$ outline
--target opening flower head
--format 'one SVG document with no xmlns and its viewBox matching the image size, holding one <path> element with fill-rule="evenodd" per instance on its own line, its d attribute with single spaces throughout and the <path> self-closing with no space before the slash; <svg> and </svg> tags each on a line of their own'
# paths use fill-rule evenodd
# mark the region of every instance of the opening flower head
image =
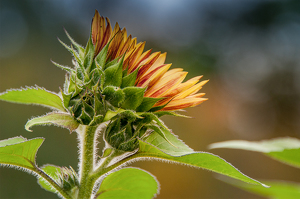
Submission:
<svg viewBox="0 0 300 199">
<path fill-rule="evenodd" d="M 197 93 L 208 80 L 198 82 L 202 76 L 195 77 L 183 83 L 182 83 L 188 73 L 183 71 L 183 69 L 177 68 L 169 70 L 172 64 L 165 64 L 166 53 L 156 52 L 152 53 L 152 50 L 148 50 L 144 52 L 145 42 L 137 43 L 136 38 L 132 38 L 132 35 L 127 36 L 127 32 L 125 28 L 121 29 L 117 22 L 113 30 L 112 29 L 109 19 L 106 17 L 106 24 L 104 19 L 96 10 L 92 23 L 92 41 L 95 46 L 95 57 L 108 44 L 108 50 L 106 60 L 111 60 L 120 59 L 124 55 L 124 60 L 122 69 L 126 75 L 128 75 L 137 71 L 134 86 L 139 87 L 146 88 L 144 95 L 144 97 L 159 98 L 163 98 L 153 105 L 153 107 L 161 107 L 161 109 L 156 109 L 156 111 L 171 111 L 195 106 L 208 99 L 202 97 L 206 94 L 202 93 Z"/>
<path fill-rule="evenodd" d="M 158 118 L 166 114 L 180 116 L 173 111 L 197 105 L 208 99 L 203 98 L 204 93 L 197 93 L 208 80 L 199 82 L 202 76 L 198 76 L 184 82 L 187 73 L 180 68 L 170 69 L 171 64 L 165 64 L 166 53 L 156 52 L 148 50 L 144 52 L 145 42 L 137 43 L 137 39 L 128 34 L 125 28 L 121 29 L 117 22 L 113 30 L 108 18 L 105 19 L 96 11 L 92 21 L 91 36 L 85 48 L 78 44 L 66 33 L 73 45 L 69 46 L 61 42 L 73 55 L 73 60 L 74 68 L 67 67 L 54 63 L 68 72 L 65 83 L 64 89 L 61 93 L 66 108 L 76 120 L 83 125 L 97 125 L 104 122 L 109 121 L 105 135 L 106 140 L 111 146 L 124 151 L 131 151 L 138 147 L 138 138 L 149 135 L 149 131 L 155 131 L 164 137 L 164 133 L 160 129 L 167 129 Z"/>
</svg>

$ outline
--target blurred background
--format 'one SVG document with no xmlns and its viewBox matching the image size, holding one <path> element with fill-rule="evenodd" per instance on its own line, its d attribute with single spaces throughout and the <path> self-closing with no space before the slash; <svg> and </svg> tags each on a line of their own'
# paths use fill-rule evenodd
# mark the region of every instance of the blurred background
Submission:
<svg viewBox="0 0 300 199">
<path fill-rule="evenodd" d="M 91 21 L 96 8 L 104 16 L 109 17 L 112 23 L 117 22 L 140 41 L 147 41 L 146 48 L 156 51 L 168 52 L 167 63 L 173 63 L 173 68 L 180 67 L 189 72 L 188 78 L 204 74 L 203 79 L 211 79 L 202 90 L 209 99 L 198 107 L 187 109 L 187 113 L 192 119 L 168 117 L 163 118 L 166 124 L 187 144 L 196 151 L 206 151 L 219 155 L 248 175 L 256 179 L 274 179 L 299 182 L 300 176 L 299 170 L 279 163 L 258 153 L 226 149 L 207 150 L 207 146 L 212 143 L 226 140 L 241 139 L 253 141 L 278 137 L 300 137 L 300 1 L 294 0 L 277 1 L 263 0 L 250 1 L 234 0 L 142 0 L 81 1 L 77 0 L 0 0 L 0 93 L 7 89 L 37 85 L 58 92 L 64 81 L 64 72 L 50 63 L 50 59 L 62 64 L 71 66 L 71 56 L 57 40 L 58 36 L 62 41 L 69 42 L 63 30 L 64 27 L 76 41 L 85 46 L 89 35 Z M 35 106 L 29 106 L 0 102 L 0 140 L 21 135 L 27 138 L 42 137 L 46 138 L 37 155 L 38 166 L 49 163 L 61 166 L 71 166 L 77 170 L 77 142 L 75 133 L 70 134 L 67 130 L 51 126 L 43 127 L 33 127 L 33 133 L 25 131 L 24 126 L 28 119 L 34 116 L 43 115 L 48 109 Z M 250 198 L 260 198 L 217 180 L 214 173 L 189 167 L 164 163 L 155 161 L 135 163 L 131 165 L 141 167 L 156 176 L 162 186 L 157 199 L 172 198 Z M 54 194 L 40 189 L 35 177 L 17 170 L 4 167 L 0 167 L 0 198 L 58 198 Z"/>
</svg>

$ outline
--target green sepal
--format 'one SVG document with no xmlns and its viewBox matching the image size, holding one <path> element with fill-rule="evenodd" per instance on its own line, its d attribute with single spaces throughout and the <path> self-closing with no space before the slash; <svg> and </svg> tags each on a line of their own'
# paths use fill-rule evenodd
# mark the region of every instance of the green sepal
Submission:
<svg viewBox="0 0 300 199">
<path fill-rule="evenodd" d="M 186 118 L 190 118 L 192 117 L 188 116 L 176 113 L 177 112 L 169 111 L 157 111 L 159 112 L 154 112 L 155 115 L 159 118 L 165 115 L 175 116 L 180 117 Z"/>
<path fill-rule="evenodd" d="M 69 81 L 68 93 L 72 93 L 72 97 L 74 97 L 79 94 L 82 90 L 82 88 L 78 85 L 82 84 L 82 81 L 76 77 L 76 72 L 73 73 L 73 72 L 70 74 Z"/>
<path fill-rule="evenodd" d="M 101 123 L 102 123 L 102 122 L 104 118 L 104 116 L 102 115 L 96 115 L 98 116 L 94 116 L 93 120 L 90 122 L 89 126 L 92 126 L 97 125 Z"/>
<path fill-rule="evenodd" d="M 79 66 L 83 69 L 84 69 L 82 66 L 82 60 L 80 58 L 78 53 L 74 50 L 72 46 L 71 47 L 66 44 L 59 39 L 58 39 L 61 44 L 72 54 Z"/>
<path fill-rule="evenodd" d="M 142 103 L 137 107 L 136 111 L 139 112 L 146 112 L 150 110 L 153 106 L 156 103 L 160 100 L 164 98 L 158 98 L 144 97 Z"/>
<path fill-rule="evenodd" d="M 94 100 L 94 107 L 95 115 L 105 115 L 106 111 L 106 107 L 105 106 L 102 98 L 99 93 L 95 93 Z"/>
<path fill-rule="evenodd" d="M 121 104 L 124 100 L 125 96 L 124 92 L 120 89 L 116 87 L 112 86 L 108 86 L 103 90 L 102 94 L 105 96 L 105 100 L 109 101 L 111 104 L 112 105 L 116 107 L 120 107 Z"/>
<path fill-rule="evenodd" d="M 119 145 L 118 150 L 127 151 L 133 151 L 139 147 L 139 142 L 137 138 L 133 138 L 128 141 L 124 142 Z"/>
<path fill-rule="evenodd" d="M 112 137 L 115 133 L 120 131 L 120 118 L 117 118 L 117 119 L 109 123 L 106 129 L 105 134 L 105 138 L 107 142 L 111 144 L 111 139 L 110 141 L 111 135 Z"/>
<path fill-rule="evenodd" d="M 92 38 L 90 37 L 87 44 L 86 49 L 85 47 L 84 60 L 83 65 L 87 72 L 88 73 L 90 72 L 92 68 L 91 68 L 94 58 L 94 53 L 95 51 L 94 46 L 92 42 Z"/>
<path fill-rule="evenodd" d="M 85 111 L 84 107 L 82 107 L 81 113 L 79 117 L 77 118 L 82 124 L 87 125 L 92 121 L 92 117 Z"/>
<path fill-rule="evenodd" d="M 129 121 L 126 126 L 125 124 L 125 127 L 122 128 L 125 128 L 125 131 L 124 136 L 125 140 L 128 140 L 132 138 L 134 131 L 133 133 L 133 128 L 131 123 Z"/>
<path fill-rule="evenodd" d="M 104 118 L 103 122 L 108 121 L 112 119 L 117 115 L 120 113 L 126 111 L 123 109 L 119 109 L 116 111 L 108 110 L 106 113 L 106 114 Z"/>
<path fill-rule="evenodd" d="M 122 82 L 122 75 L 123 59 L 120 60 L 120 61 L 113 65 L 105 69 L 104 72 L 105 76 L 104 77 L 103 88 L 105 88 L 107 86 L 113 86 L 120 87 Z"/>
<path fill-rule="evenodd" d="M 86 103 L 86 101 L 82 100 L 83 106 L 87 114 L 92 118 L 94 117 L 95 113 L 93 107 Z"/>
<path fill-rule="evenodd" d="M 158 111 L 162 109 L 167 105 L 165 104 L 166 105 L 158 106 L 154 107 L 149 110 L 149 112 L 154 112 Z"/>
<path fill-rule="evenodd" d="M 137 68 L 135 71 L 131 73 L 124 77 L 123 76 L 121 88 L 130 87 L 135 85 L 135 82 L 137 78 L 138 70 Z"/>
<path fill-rule="evenodd" d="M 127 76 L 128 71 L 128 67 L 127 67 L 123 70 L 122 75 L 123 79 L 126 75 Z M 122 81 L 123 81 L 123 80 L 122 79 Z"/>
<path fill-rule="evenodd" d="M 119 61 L 119 59 L 117 58 L 113 60 L 106 63 L 105 64 L 105 68 L 104 66 L 105 69 L 118 63 Z M 123 75 L 123 70 L 122 72 L 122 77 Z"/>
<path fill-rule="evenodd" d="M 76 42 L 75 41 L 64 28 L 65 33 L 71 42 L 72 44 L 77 50 L 79 54 L 80 58 L 83 58 L 84 54 L 84 49 L 81 45 Z"/>
<path fill-rule="evenodd" d="M 58 38 L 57 38 L 60 43 L 61 43 L 73 56 L 75 52 L 74 52 L 73 48 L 72 48 L 63 42 Z"/>
<path fill-rule="evenodd" d="M 52 60 L 50 60 L 53 64 L 59 68 L 61 68 L 61 69 L 66 71 L 69 72 L 76 71 L 71 68 L 67 66 L 64 66 L 55 62 Z"/>
<path fill-rule="evenodd" d="M 125 94 L 125 99 L 122 105 L 121 106 L 122 108 L 127 109 L 136 110 L 137 107 L 142 103 L 145 90 L 146 90 L 146 88 L 134 87 L 127 87 L 123 89 L 123 90 Z"/>
<path fill-rule="evenodd" d="M 63 99 L 63 104 L 66 109 L 69 107 L 70 100 L 72 96 L 71 92 L 70 94 L 66 94 L 60 89 L 61 94 Z"/>
<path fill-rule="evenodd" d="M 144 126 L 140 127 L 138 132 L 138 134 L 139 132 L 138 137 L 142 139 L 146 132 L 147 132 L 148 128 L 143 125 Z"/>
<path fill-rule="evenodd" d="M 107 55 L 108 49 L 110 42 L 108 42 L 105 46 L 98 54 L 95 59 L 96 63 L 96 65 L 98 64 L 97 68 L 98 67 L 102 67 L 100 69 L 104 70 L 105 68 L 106 59 Z"/>
<path fill-rule="evenodd" d="M 97 68 L 95 68 L 91 71 L 89 76 L 92 81 L 92 83 L 95 87 L 96 86 L 95 90 L 98 88 L 101 78 L 104 74 L 104 73 L 101 69 Z"/>
<path fill-rule="evenodd" d="M 126 110 L 120 113 L 121 118 L 126 120 L 128 122 L 132 122 L 137 119 L 137 118 L 142 119 L 142 116 L 139 115 L 135 112 L 131 110 Z"/>
<path fill-rule="evenodd" d="M 76 69 L 76 75 L 77 79 L 81 80 L 83 83 L 85 81 L 85 77 L 84 72 L 82 69 L 82 67 L 81 69 L 80 67 Z"/>
<path fill-rule="evenodd" d="M 46 164 L 48 165 L 43 165 L 42 168 L 43 172 L 53 179 L 56 183 L 60 187 L 66 192 L 72 196 L 76 195 L 78 191 L 79 183 L 78 177 L 76 173 L 72 167 L 68 168 L 64 167 L 60 167 L 55 165 Z M 55 193 L 57 193 L 56 192 L 55 188 L 54 188 L 42 178 L 40 177 L 38 180 L 38 184 L 43 188 L 48 191 Z"/>
<path fill-rule="evenodd" d="M 150 109 L 149 112 L 156 112 L 164 108 L 172 99 L 170 99 L 167 103 L 161 106 L 157 106 Z"/>
<path fill-rule="evenodd" d="M 154 114 L 152 113 L 146 112 L 140 115 L 144 118 L 143 121 L 143 122 L 148 124 L 149 123 L 153 121 L 154 121 L 160 126 L 166 130 L 168 130 L 168 129 L 164 123 Z"/>
</svg>

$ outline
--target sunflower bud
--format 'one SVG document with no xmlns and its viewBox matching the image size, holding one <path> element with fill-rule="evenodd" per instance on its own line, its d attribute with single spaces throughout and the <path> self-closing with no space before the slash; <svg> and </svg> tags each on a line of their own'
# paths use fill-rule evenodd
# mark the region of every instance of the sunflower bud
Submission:
<svg viewBox="0 0 300 199">
<path fill-rule="evenodd" d="M 58 175 L 58 178 L 60 186 L 67 192 L 72 193 L 77 191 L 79 186 L 79 182 L 78 177 L 76 173 L 73 169 L 72 167 L 68 168 L 67 167 L 63 167 L 62 166 L 61 171 Z"/>
<path fill-rule="evenodd" d="M 133 123 L 123 118 L 118 117 L 118 118 L 111 122 L 107 127 L 105 133 L 105 139 L 110 146 L 116 149 L 124 151 L 132 151 L 139 147 L 136 132 L 134 128 Z"/>
</svg>

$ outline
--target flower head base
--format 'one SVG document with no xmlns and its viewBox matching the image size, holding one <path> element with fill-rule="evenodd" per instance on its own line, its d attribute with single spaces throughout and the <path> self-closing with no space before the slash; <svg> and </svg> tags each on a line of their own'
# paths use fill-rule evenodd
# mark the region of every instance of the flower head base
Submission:
<svg viewBox="0 0 300 199">
<path fill-rule="evenodd" d="M 183 81 L 188 73 L 179 68 L 170 69 L 171 64 L 165 64 L 166 53 L 148 51 L 144 51 L 145 42 L 137 43 L 137 40 L 130 35 L 128 36 L 125 28 L 121 29 L 118 24 L 112 29 L 109 19 L 105 19 L 96 11 L 92 24 L 91 36 L 85 48 L 82 47 L 78 44 L 67 34 L 73 45 L 70 47 L 61 42 L 74 56 L 73 62 L 75 67 L 71 68 L 54 63 L 68 72 L 65 84 L 64 89 L 61 93 L 64 101 L 64 105 L 70 112 L 78 122 L 84 125 L 97 125 L 106 121 L 111 121 L 106 130 L 105 136 L 106 140 L 112 147 L 126 151 L 131 151 L 137 148 L 137 139 L 147 135 L 148 130 L 155 131 L 164 136 L 161 129 L 166 128 L 158 118 L 165 114 L 171 114 L 176 115 L 173 111 L 197 105 L 208 99 L 203 98 L 204 93 L 197 93 L 208 80 L 199 82 L 202 76 L 195 77 L 183 83 Z"/>
</svg>

